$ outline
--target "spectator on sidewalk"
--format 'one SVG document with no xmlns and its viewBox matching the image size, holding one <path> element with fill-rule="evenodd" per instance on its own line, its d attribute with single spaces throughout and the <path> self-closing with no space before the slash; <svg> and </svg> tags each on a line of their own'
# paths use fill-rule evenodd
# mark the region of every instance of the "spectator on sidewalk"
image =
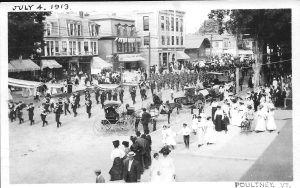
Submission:
<svg viewBox="0 0 300 188">
<path fill-rule="evenodd" d="M 186 148 L 189 149 L 190 138 L 191 130 L 189 127 L 188 128 L 186 123 L 183 123 L 183 128 L 181 129 L 180 130 L 177 134 L 182 134 L 183 136 L 184 143 Z"/>
<path fill-rule="evenodd" d="M 95 171 L 96 177 L 96 183 L 105 183 L 105 179 L 104 178 L 101 174 L 101 170 L 100 169 Z"/>
</svg>

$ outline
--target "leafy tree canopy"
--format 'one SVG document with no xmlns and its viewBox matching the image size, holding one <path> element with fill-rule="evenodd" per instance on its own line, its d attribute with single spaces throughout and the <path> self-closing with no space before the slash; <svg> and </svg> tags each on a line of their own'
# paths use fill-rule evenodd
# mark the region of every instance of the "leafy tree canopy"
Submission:
<svg viewBox="0 0 300 188">
<path fill-rule="evenodd" d="M 52 12 L 9 12 L 8 15 L 8 55 L 9 59 L 15 59 L 21 56 L 24 58 L 28 58 L 32 56 L 34 57 L 38 56 L 37 49 L 43 47 L 44 45 L 43 37 L 44 33 L 44 26 L 43 22 L 46 18 L 46 16 L 50 16 Z"/>
</svg>

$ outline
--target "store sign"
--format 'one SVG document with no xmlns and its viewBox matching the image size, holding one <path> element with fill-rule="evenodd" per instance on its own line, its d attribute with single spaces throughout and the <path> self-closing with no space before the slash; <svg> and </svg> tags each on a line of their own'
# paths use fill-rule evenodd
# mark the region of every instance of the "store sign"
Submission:
<svg viewBox="0 0 300 188">
<path fill-rule="evenodd" d="M 119 61 L 125 61 L 129 59 L 134 59 L 132 60 L 136 59 L 139 59 L 143 57 L 139 54 L 120 54 L 118 55 L 119 57 Z"/>
</svg>

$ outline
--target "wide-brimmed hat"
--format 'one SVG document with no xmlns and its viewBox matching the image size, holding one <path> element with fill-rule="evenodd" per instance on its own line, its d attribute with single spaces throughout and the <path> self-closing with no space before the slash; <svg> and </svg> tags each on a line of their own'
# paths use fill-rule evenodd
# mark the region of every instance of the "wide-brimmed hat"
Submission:
<svg viewBox="0 0 300 188">
<path fill-rule="evenodd" d="M 131 151 L 126 155 L 129 157 L 134 157 L 136 154 L 132 151 Z"/>
<path fill-rule="evenodd" d="M 116 140 L 112 142 L 115 147 L 118 147 L 120 143 L 119 140 Z"/>
<path fill-rule="evenodd" d="M 168 155 L 171 151 L 168 146 L 165 146 L 158 152 L 161 153 L 164 155 Z"/>
<path fill-rule="evenodd" d="M 122 144 L 123 145 L 126 147 L 129 147 L 129 142 L 127 141 L 123 141 Z"/>
</svg>

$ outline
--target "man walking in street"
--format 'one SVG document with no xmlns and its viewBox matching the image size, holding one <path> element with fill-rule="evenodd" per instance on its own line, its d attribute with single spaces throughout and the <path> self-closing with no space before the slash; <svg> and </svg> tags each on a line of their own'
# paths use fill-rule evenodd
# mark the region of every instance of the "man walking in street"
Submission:
<svg viewBox="0 0 300 188">
<path fill-rule="evenodd" d="M 30 104 L 27 109 L 30 122 L 30 124 L 31 126 L 34 122 L 33 118 L 34 114 L 34 108 L 33 103 L 30 103 Z"/>
<path fill-rule="evenodd" d="M 65 115 L 67 115 L 67 111 L 70 115 L 71 113 L 69 109 L 69 107 L 70 101 L 68 97 L 67 96 L 64 100 L 64 111 Z"/>
<path fill-rule="evenodd" d="M 92 100 L 91 102 L 90 98 L 87 98 L 86 103 L 86 111 L 88 114 L 89 119 L 91 116 Z"/>
<path fill-rule="evenodd" d="M 146 108 L 141 109 L 143 110 L 143 114 L 142 115 L 141 120 L 143 127 L 144 132 L 147 131 L 149 131 L 149 129 L 148 125 L 151 119 L 151 115 L 147 112 L 146 113 Z"/>
<path fill-rule="evenodd" d="M 60 122 L 61 111 L 59 107 L 59 105 L 57 102 L 54 108 L 55 117 L 57 125 L 57 129 L 58 128 L 63 124 Z"/>
</svg>

